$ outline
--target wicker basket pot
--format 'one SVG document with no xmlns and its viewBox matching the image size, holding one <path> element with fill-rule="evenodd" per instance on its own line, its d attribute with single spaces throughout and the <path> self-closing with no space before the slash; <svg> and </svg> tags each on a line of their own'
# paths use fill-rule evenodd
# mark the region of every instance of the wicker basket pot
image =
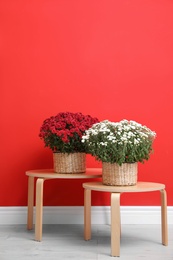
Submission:
<svg viewBox="0 0 173 260">
<path fill-rule="evenodd" d="M 123 163 L 121 166 L 116 163 L 110 164 L 112 163 L 107 163 L 103 162 L 102 165 L 102 181 L 104 185 L 117 186 L 125 186 L 136 185 L 137 181 L 137 177 L 138 165 L 137 163 Z"/>
<path fill-rule="evenodd" d="M 64 174 L 65 173 L 69 174 L 69 173 L 73 174 L 78 173 L 85 173 L 86 169 L 86 154 L 84 153 L 53 153 L 54 170 L 56 173 L 60 173 Z"/>
</svg>

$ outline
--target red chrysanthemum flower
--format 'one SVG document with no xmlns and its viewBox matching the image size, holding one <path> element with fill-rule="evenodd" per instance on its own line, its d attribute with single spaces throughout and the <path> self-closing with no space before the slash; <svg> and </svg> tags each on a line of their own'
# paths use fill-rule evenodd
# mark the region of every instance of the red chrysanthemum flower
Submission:
<svg viewBox="0 0 173 260">
<path fill-rule="evenodd" d="M 54 152 L 72 153 L 73 152 L 85 152 L 85 148 L 83 143 L 81 141 L 82 135 L 84 134 L 85 130 L 89 129 L 91 126 L 100 121 L 96 118 L 94 118 L 89 115 L 84 115 L 81 113 L 61 112 L 56 115 L 57 116 L 52 116 L 44 121 L 40 129 L 39 137 L 44 141 L 46 147 L 48 147 Z"/>
</svg>

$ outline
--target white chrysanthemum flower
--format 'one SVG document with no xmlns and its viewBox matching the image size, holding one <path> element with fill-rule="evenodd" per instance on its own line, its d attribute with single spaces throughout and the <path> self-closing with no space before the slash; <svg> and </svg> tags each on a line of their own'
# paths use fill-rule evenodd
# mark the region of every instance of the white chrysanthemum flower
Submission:
<svg viewBox="0 0 173 260">
<path fill-rule="evenodd" d="M 82 141 L 88 146 L 88 152 L 97 157 L 101 161 L 114 163 L 115 162 L 119 163 L 120 165 L 124 162 L 135 162 L 136 160 L 142 162 L 145 160 L 148 160 L 150 153 L 152 150 L 152 143 L 155 137 L 156 137 L 156 133 L 152 131 L 148 128 L 134 121 L 129 121 L 125 119 L 119 122 L 110 122 L 109 120 L 105 120 L 99 123 L 94 124 L 91 128 L 85 131 L 85 135 L 82 137 Z"/>
</svg>

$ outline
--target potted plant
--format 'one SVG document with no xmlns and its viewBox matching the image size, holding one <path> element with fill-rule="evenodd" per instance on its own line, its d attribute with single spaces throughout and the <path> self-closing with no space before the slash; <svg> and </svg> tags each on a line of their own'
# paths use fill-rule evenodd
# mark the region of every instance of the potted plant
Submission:
<svg viewBox="0 0 173 260">
<path fill-rule="evenodd" d="M 108 120 L 105 120 L 95 124 L 90 128 L 86 130 L 82 138 L 82 141 L 85 145 L 87 152 L 94 156 L 97 160 L 102 161 L 103 169 L 103 183 L 109 185 L 135 185 L 137 180 L 137 163 L 140 162 L 144 163 L 144 161 L 149 159 L 152 151 L 153 153 L 153 148 L 152 146 L 156 133 L 150 130 L 149 128 L 131 120 L 129 121 L 125 119 L 119 122 L 112 122 Z"/>
<path fill-rule="evenodd" d="M 82 136 L 86 130 L 90 128 L 93 124 L 99 122 L 97 118 L 94 118 L 89 115 L 84 115 L 81 113 L 61 112 L 56 115 L 49 118 L 45 119 L 40 129 L 39 137 L 44 141 L 45 147 L 49 147 L 53 152 L 54 168 L 55 172 L 62 173 L 78 173 L 85 172 L 85 145 L 81 141 Z"/>
</svg>

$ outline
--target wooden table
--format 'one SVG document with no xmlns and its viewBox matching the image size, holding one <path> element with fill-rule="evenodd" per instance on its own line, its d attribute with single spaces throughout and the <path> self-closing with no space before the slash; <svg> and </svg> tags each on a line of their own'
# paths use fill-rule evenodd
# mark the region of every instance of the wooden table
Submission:
<svg viewBox="0 0 173 260">
<path fill-rule="evenodd" d="M 120 234 L 121 226 L 120 228 L 121 223 L 120 218 L 120 195 L 126 192 L 130 193 L 139 192 L 147 192 L 160 191 L 161 195 L 161 216 L 162 238 L 162 244 L 166 246 L 168 245 L 168 238 L 167 215 L 167 198 L 164 184 L 147 182 L 139 182 L 134 186 L 108 186 L 104 185 L 100 182 L 91 182 L 87 183 L 83 183 L 84 191 L 84 240 L 91 240 L 91 190 L 96 191 L 107 192 L 111 193 L 111 256 L 120 256 Z"/>
<path fill-rule="evenodd" d="M 86 173 L 76 174 L 59 174 L 54 172 L 53 169 L 48 169 L 34 170 L 26 171 L 26 175 L 28 176 L 28 204 L 27 225 L 27 229 L 29 230 L 33 228 L 33 218 L 34 196 L 34 186 L 35 182 L 34 179 L 37 178 L 36 185 L 36 211 L 35 232 L 35 240 L 40 241 L 42 240 L 42 232 L 43 200 L 43 190 L 44 182 L 45 180 L 56 179 L 82 179 L 95 178 L 99 178 L 101 177 L 102 169 L 100 168 L 86 168 Z"/>
</svg>

